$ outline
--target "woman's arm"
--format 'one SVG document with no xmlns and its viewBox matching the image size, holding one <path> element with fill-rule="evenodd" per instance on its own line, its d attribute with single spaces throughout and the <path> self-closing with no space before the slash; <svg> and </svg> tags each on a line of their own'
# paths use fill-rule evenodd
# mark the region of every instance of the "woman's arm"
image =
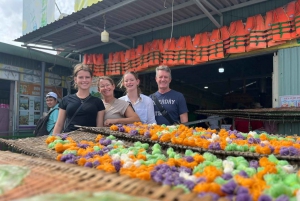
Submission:
<svg viewBox="0 0 300 201">
<path fill-rule="evenodd" d="M 55 126 L 52 133 L 55 134 L 60 134 L 62 132 L 66 117 L 66 110 L 60 109 L 59 110 L 58 118 L 55 124 Z"/>
<path fill-rule="evenodd" d="M 150 103 L 147 104 L 147 122 L 145 122 L 149 124 L 156 123 L 157 123 L 155 119 L 154 107 L 152 99 L 150 99 Z"/>
<path fill-rule="evenodd" d="M 140 120 L 139 116 L 136 114 L 130 105 L 129 104 L 124 114 L 125 117 L 124 118 L 114 119 L 108 119 L 104 122 L 104 126 L 109 126 L 113 124 L 131 124 L 135 122 L 139 122 Z"/>
<path fill-rule="evenodd" d="M 104 118 L 105 110 L 102 110 L 98 112 L 97 115 L 97 123 L 96 121 L 97 127 L 103 127 L 104 125 Z"/>
</svg>

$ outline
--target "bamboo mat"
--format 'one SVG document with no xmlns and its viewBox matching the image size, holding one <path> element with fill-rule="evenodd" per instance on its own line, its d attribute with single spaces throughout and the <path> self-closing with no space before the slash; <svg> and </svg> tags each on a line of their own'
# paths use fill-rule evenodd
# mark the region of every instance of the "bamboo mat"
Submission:
<svg viewBox="0 0 300 201">
<path fill-rule="evenodd" d="M 199 200 L 206 201 L 211 201 L 210 197 L 202 198 L 197 198 L 197 194 L 194 193 L 184 194 L 183 190 L 179 189 L 174 190 L 169 186 L 162 186 L 152 181 L 145 181 L 137 179 L 133 179 L 125 176 L 114 173 L 108 173 L 98 170 L 79 166 L 71 164 L 67 164 L 47 159 L 45 159 L 4 151 L 0 151 L 0 164 L 7 164 L 28 167 L 31 171 L 29 175 L 23 180 L 22 184 L 0 196 L 0 201 L 7 201 L 34 196 L 46 193 L 65 193 L 73 191 L 80 191 L 97 192 L 107 190 L 130 195 L 148 198 L 155 200 L 170 201 L 195 201 Z"/>
</svg>

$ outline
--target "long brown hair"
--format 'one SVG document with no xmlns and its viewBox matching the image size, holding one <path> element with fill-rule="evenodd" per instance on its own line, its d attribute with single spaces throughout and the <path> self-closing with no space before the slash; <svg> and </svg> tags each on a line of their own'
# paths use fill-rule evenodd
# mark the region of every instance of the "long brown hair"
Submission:
<svg viewBox="0 0 300 201">
<path fill-rule="evenodd" d="M 138 74 L 133 71 L 126 71 L 119 82 L 117 86 L 122 89 L 123 88 L 125 88 L 126 89 L 123 83 L 124 83 L 124 79 L 125 75 L 130 74 L 131 74 L 136 78 L 134 79 L 139 80 L 138 75 Z M 137 89 L 137 93 L 138 97 L 140 97 L 141 91 L 140 87 L 139 86 L 138 84 Z M 126 92 L 127 94 L 127 90 L 125 90 Z"/>
</svg>

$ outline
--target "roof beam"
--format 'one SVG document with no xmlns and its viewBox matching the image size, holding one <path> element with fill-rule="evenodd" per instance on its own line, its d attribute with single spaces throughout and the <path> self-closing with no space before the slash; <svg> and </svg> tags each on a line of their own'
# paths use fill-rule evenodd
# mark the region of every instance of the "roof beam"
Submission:
<svg viewBox="0 0 300 201">
<path fill-rule="evenodd" d="M 98 16 L 117 9 L 122 7 L 135 1 L 138 1 L 136 0 L 125 0 L 112 6 L 102 10 L 96 13 L 94 13 L 79 20 L 72 23 L 68 24 L 64 26 L 49 32 L 38 37 L 32 39 L 27 42 L 26 44 L 31 43 L 40 39 L 46 37 L 55 33 L 57 33 L 68 28 L 76 25 L 81 22 L 83 22 Z"/>
<path fill-rule="evenodd" d="M 122 43 L 117 40 L 110 38 L 109 39 L 109 40 L 115 43 L 128 49 L 131 49 L 131 47 L 126 45 Z M 86 29 L 95 34 L 98 34 L 100 38 L 100 34 L 102 34 L 97 31 L 93 29 L 86 26 L 84 26 L 84 29 Z"/>
<path fill-rule="evenodd" d="M 112 27 L 108 27 L 107 30 L 111 31 L 112 30 L 120 29 L 120 28 L 134 24 L 140 22 L 150 19 L 154 17 L 168 13 L 172 11 L 172 7 L 169 7 L 169 8 L 147 15 L 140 18 L 123 23 Z M 179 5 L 173 7 L 173 11 L 181 9 L 195 4 L 193 1 L 190 1 L 183 3 Z"/>
<path fill-rule="evenodd" d="M 133 39 L 133 37 L 128 36 L 114 32 L 113 31 L 109 31 L 110 34 L 115 35 L 120 37 L 124 37 L 129 39 Z M 80 25 L 94 27 L 102 31 L 105 30 L 96 26 L 91 25 L 86 23 L 79 23 Z"/>
<path fill-rule="evenodd" d="M 204 12 L 205 14 L 213 23 L 213 25 L 214 23 L 216 27 L 220 28 L 221 26 L 211 14 L 203 5 L 199 0 L 194 0 L 194 1 L 198 7 L 202 10 L 203 14 Z"/>
<path fill-rule="evenodd" d="M 168 13 L 172 11 L 172 9 L 171 7 L 151 14 L 145 16 L 128 22 L 123 23 L 119 25 L 118 25 L 105 29 L 111 33 L 111 31 L 122 28 L 123 27 L 127 26 L 140 22 L 150 19 L 159 15 L 162 15 Z M 192 1 L 188 1 L 188 2 L 183 3 L 179 5 L 173 7 L 173 11 L 181 9 L 185 7 L 190 6 L 196 4 Z M 91 37 L 83 38 L 79 38 L 74 41 L 76 42 L 80 42 L 80 41 L 96 36 L 94 35 L 88 35 Z M 57 47 L 63 47 L 63 46 L 68 44 L 69 43 L 64 43 L 56 46 Z M 125 38 L 123 36 L 121 40 Z M 70 42 L 72 42 L 71 40 Z M 131 38 L 132 40 L 132 37 Z"/>
<path fill-rule="evenodd" d="M 221 13 L 240 8 L 267 1 L 269 0 L 253 0 L 251 1 L 250 1 L 236 5 L 224 8 L 219 10 Z M 165 25 L 139 32 L 131 35 L 132 37 L 136 36 L 159 30 L 170 27 L 172 25 L 171 23 L 166 25 Z M 176 22 L 173 24 L 174 26 L 192 21 L 202 19 L 208 16 L 204 15 L 206 14 L 201 14 L 203 15 L 200 15 L 190 18 L 177 22 Z M 108 44 L 110 43 L 106 43 L 104 44 L 98 44 L 88 47 L 77 50 L 74 51 L 78 52 L 77 51 L 81 52 L 87 50 Z M 122 37 L 117 39 L 115 39 L 119 41 L 124 39 L 126 38 Z M 216 14 L 214 11 L 211 13 L 212 15 Z"/>
<path fill-rule="evenodd" d="M 216 6 L 214 6 L 206 0 L 201 0 L 201 2 L 202 2 L 208 7 L 212 10 L 216 12 L 219 16 L 220 16 L 224 15 L 216 8 L 214 7 Z"/>
</svg>

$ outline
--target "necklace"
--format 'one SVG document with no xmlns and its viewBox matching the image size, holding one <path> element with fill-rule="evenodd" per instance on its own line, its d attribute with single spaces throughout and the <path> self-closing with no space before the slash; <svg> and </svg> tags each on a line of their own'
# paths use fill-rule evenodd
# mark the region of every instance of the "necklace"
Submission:
<svg viewBox="0 0 300 201">
<path fill-rule="evenodd" d="M 80 98 L 76 92 L 76 96 L 80 99 L 82 105 L 83 102 L 84 104 L 84 102 L 90 95 L 90 93 L 87 97 L 83 98 Z"/>
</svg>

